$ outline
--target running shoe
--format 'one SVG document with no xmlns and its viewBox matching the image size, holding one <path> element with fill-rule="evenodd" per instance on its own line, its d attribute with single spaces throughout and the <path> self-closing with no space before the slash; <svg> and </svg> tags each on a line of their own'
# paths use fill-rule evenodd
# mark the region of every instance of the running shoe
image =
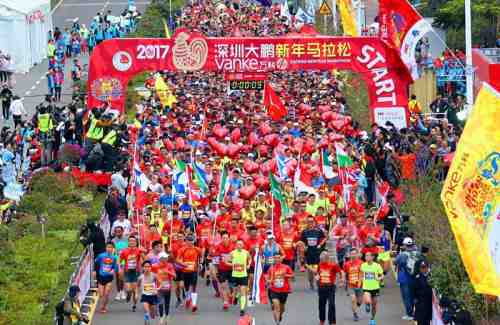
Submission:
<svg viewBox="0 0 500 325">
<path fill-rule="evenodd" d="M 375 319 L 370 319 L 369 323 L 367 324 L 372 325 L 376 325 L 376 323 Z"/>
<path fill-rule="evenodd" d="M 192 313 L 196 313 L 197 309 L 198 309 L 196 305 L 192 307 Z"/>
<path fill-rule="evenodd" d="M 132 307 L 132 311 L 135 312 L 136 312 L 136 305 L 133 305 Z"/>
<path fill-rule="evenodd" d="M 244 310 L 240 310 L 240 317 L 244 316 L 245 315 L 245 311 Z"/>
<path fill-rule="evenodd" d="M 223 310 L 226 311 L 229 309 L 229 305 L 226 301 L 223 306 Z"/>
<path fill-rule="evenodd" d="M 353 315 L 353 319 L 355 322 L 359 321 L 359 317 L 357 313 L 354 313 Z"/>
<path fill-rule="evenodd" d="M 185 308 L 188 309 L 191 307 L 191 299 L 187 299 L 186 301 L 185 299 Z"/>
<path fill-rule="evenodd" d="M 220 298 L 221 294 L 220 296 L 220 292 L 216 292 L 214 295 L 215 298 Z"/>
</svg>

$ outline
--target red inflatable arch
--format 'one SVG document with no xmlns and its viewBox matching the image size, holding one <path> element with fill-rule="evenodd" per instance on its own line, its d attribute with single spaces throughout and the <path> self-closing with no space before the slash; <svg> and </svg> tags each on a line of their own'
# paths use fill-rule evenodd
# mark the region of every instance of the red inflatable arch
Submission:
<svg viewBox="0 0 500 325">
<path fill-rule="evenodd" d="M 384 125 L 387 120 L 399 127 L 406 127 L 408 119 L 407 109 L 408 89 L 411 79 L 397 52 L 375 37 L 337 37 L 319 36 L 275 37 L 207 38 L 199 34 L 179 29 L 171 39 L 114 39 L 103 42 L 95 48 L 90 59 L 88 86 L 89 93 L 88 107 L 97 107 L 104 101 L 108 101 L 113 107 L 123 111 L 125 103 L 127 84 L 132 77 L 142 72 L 163 70 L 176 71 L 216 71 L 222 73 L 236 72 L 247 73 L 263 73 L 275 71 L 318 70 L 351 70 L 362 75 L 368 88 L 372 121 Z"/>
</svg>

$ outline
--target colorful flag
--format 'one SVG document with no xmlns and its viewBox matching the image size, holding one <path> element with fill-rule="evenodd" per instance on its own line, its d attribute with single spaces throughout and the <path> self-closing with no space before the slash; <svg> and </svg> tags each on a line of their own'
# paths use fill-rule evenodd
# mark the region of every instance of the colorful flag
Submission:
<svg viewBox="0 0 500 325">
<path fill-rule="evenodd" d="M 147 176 L 143 173 L 142 172 L 137 162 L 134 162 L 135 183 L 135 186 L 142 191 L 147 191 L 151 183 Z"/>
<path fill-rule="evenodd" d="M 274 90 L 269 83 L 266 83 L 264 91 L 264 105 L 268 111 L 268 115 L 274 120 L 279 120 L 286 116 L 288 112 L 285 106 L 278 95 L 276 94 Z"/>
<path fill-rule="evenodd" d="M 295 15 L 296 19 L 296 21 L 305 24 L 314 24 L 315 22 L 314 10 L 313 12 L 312 10 L 312 14 L 299 7 Z"/>
<path fill-rule="evenodd" d="M 351 36 L 359 36 L 357 31 L 355 15 L 352 8 L 351 0 L 337 0 L 337 5 L 340 13 L 342 25 L 344 31 L 344 35 Z"/>
<path fill-rule="evenodd" d="M 399 52 L 403 62 L 405 63 L 414 80 L 419 78 L 419 74 L 416 61 L 416 48 L 417 44 L 428 32 L 433 31 L 432 27 L 407 0 L 379 0 L 379 37 Z"/>
<path fill-rule="evenodd" d="M 353 162 L 349 156 L 340 145 L 336 144 L 335 143 L 337 161 L 339 169 L 340 168 L 344 168 L 351 167 L 353 164 Z"/>
<path fill-rule="evenodd" d="M 305 169 L 299 155 L 299 162 L 294 175 L 294 185 L 295 193 L 305 192 L 316 195 L 317 193 L 316 189 L 313 186 L 313 176 L 310 172 Z"/>
<path fill-rule="evenodd" d="M 177 96 L 173 95 L 170 89 L 163 79 L 164 78 L 159 75 L 157 75 L 155 81 L 155 88 L 161 103 L 163 106 L 170 107 L 172 106 L 172 104 L 177 102 L 176 97 Z"/>
<path fill-rule="evenodd" d="M 207 175 L 206 171 L 201 168 L 196 162 L 197 161 L 193 161 L 192 166 L 193 173 L 193 177 L 198 188 L 204 193 L 208 193 L 209 191 Z"/>
<path fill-rule="evenodd" d="M 499 216 L 500 206 L 500 140 L 498 126 L 500 118 L 500 93 L 484 82 L 459 141 L 454 159 L 449 170 L 441 193 L 441 197 L 465 267 L 474 288 L 478 293 L 496 296 L 500 296 L 500 220 Z"/>
<path fill-rule="evenodd" d="M 326 148 L 322 148 L 320 154 L 320 160 L 322 173 L 325 178 L 328 179 L 335 178 L 333 177 L 337 176 L 335 172 L 333 171 L 332 164 L 329 158 L 329 153 L 327 149 Z"/>
<path fill-rule="evenodd" d="M 188 190 L 189 188 L 189 196 L 191 201 L 194 206 L 205 206 L 209 204 L 209 199 L 206 195 L 208 191 L 203 191 L 200 187 L 199 183 L 196 179 L 196 172 L 192 166 L 188 165 L 186 168 L 186 172 L 189 183 Z"/>
<path fill-rule="evenodd" d="M 285 156 L 278 154 L 276 154 L 275 157 L 276 162 L 278 171 L 278 175 L 281 180 L 288 180 L 289 176 L 288 177 L 287 166 L 288 160 Z"/>
<path fill-rule="evenodd" d="M 376 184 L 376 196 L 375 194 L 376 200 L 376 206 L 378 209 L 377 215 L 375 216 L 376 220 L 381 219 L 382 219 L 386 216 L 389 211 L 389 205 L 387 200 L 387 196 L 390 190 L 390 186 L 389 183 L 385 182 L 380 182 Z"/>
<path fill-rule="evenodd" d="M 279 217 L 288 215 L 289 213 L 289 209 L 287 203 L 286 197 L 281 185 L 278 181 L 274 176 L 273 173 L 269 173 L 270 189 L 270 191 L 273 197 L 280 205 L 280 212 L 281 212 Z"/>
<path fill-rule="evenodd" d="M 173 185 L 172 192 L 174 195 L 181 194 L 187 194 L 188 182 L 188 178 L 186 172 L 186 164 L 183 160 L 176 159 L 175 162 L 175 166 L 173 176 Z"/>
<path fill-rule="evenodd" d="M 264 304 L 264 305 L 268 304 L 268 298 L 266 292 L 265 282 L 265 278 L 263 272 L 262 259 L 259 253 L 259 249 L 257 246 L 254 259 L 255 265 L 254 278 L 252 286 L 252 301 L 258 304 Z"/>
<path fill-rule="evenodd" d="M 220 174 L 219 191 L 217 197 L 217 203 L 221 203 L 224 202 L 225 196 L 226 196 L 230 186 L 227 168 L 225 167 L 227 166 L 223 165 L 221 175 Z"/>
</svg>

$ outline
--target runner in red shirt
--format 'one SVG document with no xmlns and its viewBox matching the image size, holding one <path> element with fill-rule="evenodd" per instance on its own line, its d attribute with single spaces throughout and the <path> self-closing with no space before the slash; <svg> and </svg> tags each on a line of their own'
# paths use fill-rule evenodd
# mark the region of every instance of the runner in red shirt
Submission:
<svg viewBox="0 0 500 325">
<path fill-rule="evenodd" d="M 349 256 L 349 260 L 344 263 L 343 272 L 344 270 L 345 277 L 350 293 L 352 303 L 352 307 L 353 317 L 354 321 L 359 321 L 358 310 L 362 303 L 363 291 L 361 285 L 362 274 L 360 269 L 363 262 L 357 249 L 353 248 L 350 252 Z"/>
<path fill-rule="evenodd" d="M 289 280 L 294 277 L 292 269 L 287 265 L 282 263 L 282 257 L 279 253 L 274 255 L 274 262 L 275 264 L 270 267 L 267 273 L 267 278 L 269 290 L 269 297 L 272 303 L 273 315 L 276 324 L 280 324 L 285 310 L 285 306 L 289 293 L 291 293 L 291 288 Z"/>
<path fill-rule="evenodd" d="M 373 237 L 372 238 L 375 242 L 379 241 L 382 234 L 381 231 L 377 225 L 375 224 L 373 214 L 372 216 L 371 214 L 366 217 L 366 221 L 364 225 L 360 228 L 359 234 L 359 238 L 363 244 L 366 244 L 369 237 Z"/>
<path fill-rule="evenodd" d="M 230 240 L 235 243 L 235 242 L 243 237 L 245 233 L 245 229 L 240 226 L 241 225 L 238 218 L 232 218 L 228 228 L 227 227 L 227 231 L 230 237 Z"/>
<path fill-rule="evenodd" d="M 328 320 L 330 325 L 336 324 L 335 296 L 336 282 L 336 275 L 342 271 L 339 265 L 330 261 L 330 258 L 327 251 L 320 254 L 320 261 L 316 273 L 315 278 L 318 282 L 319 310 L 320 325 L 324 325 L 326 318 L 326 306 L 328 303 Z M 342 286 L 341 282 L 338 286 Z"/>
<path fill-rule="evenodd" d="M 336 241 L 336 247 L 339 264 L 342 266 L 344 262 L 344 259 L 351 247 L 355 245 L 356 240 L 358 239 L 357 234 L 357 230 L 355 226 L 351 224 L 349 224 L 348 219 L 344 213 L 339 216 L 340 223 L 334 226 L 332 230 L 333 237 Z"/>
<path fill-rule="evenodd" d="M 255 255 L 257 251 L 264 243 L 264 239 L 259 235 L 255 226 L 250 226 L 248 229 L 248 235 L 244 242 L 245 242 L 245 248 L 250 254 L 251 258 L 251 262 L 250 267 L 248 271 L 248 287 L 252 289 L 255 269 Z"/>
<path fill-rule="evenodd" d="M 140 274 L 140 267 L 142 260 L 144 256 L 144 252 L 141 248 L 137 247 L 138 242 L 135 237 L 131 236 L 128 240 L 129 242 L 129 246 L 121 251 L 119 259 L 120 263 L 118 264 L 124 264 L 122 271 L 123 273 L 122 278 L 124 278 L 126 292 L 127 296 L 126 301 L 130 302 L 131 297 L 133 302 L 132 309 L 134 311 L 136 310 L 137 298 L 136 291 L 137 293 L 137 281 Z"/>
<path fill-rule="evenodd" d="M 159 308 L 160 324 L 166 324 L 166 319 L 169 315 L 171 294 L 172 282 L 176 275 L 175 269 L 172 263 L 168 262 L 169 255 L 162 251 L 159 255 L 159 264 L 152 266 L 152 270 L 156 275 L 157 284 L 159 301 Z"/>
<path fill-rule="evenodd" d="M 296 256 L 295 247 L 296 249 L 296 244 L 299 239 L 299 235 L 296 229 L 293 228 L 291 224 L 291 218 L 286 218 L 284 222 L 283 220 L 281 235 L 279 236 L 278 241 L 284 252 L 283 263 L 289 266 L 293 271 L 295 268 Z"/>
<path fill-rule="evenodd" d="M 179 251 L 183 248 L 185 244 L 184 237 L 183 233 L 173 233 L 171 238 L 170 247 L 170 257 L 176 262 Z M 176 270 L 176 276 L 174 279 L 175 291 L 177 300 L 176 303 L 176 308 L 182 303 L 180 286 L 181 276 L 181 271 L 180 273 L 182 267 L 178 264 L 174 263 L 174 266 Z"/>
<path fill-rule="evenodd" d="M 175 218 L 169 222 L 167 222 L 163 225 L 162 234 L 164 236 L 168 236 L 168 237 L 170 241 L 170 237 L 175 235 L 176 234 L 183 233 L 185 227 L 183 222 L 177 218 Z"/>
<path fill-rule="evenodd" d="M 223 299 L 223 309 L 226 310 L 229 308 L 230 299 L 232 292 L 230 291 L 229 282 L 231 280 L 232 272 L 232 265 L 229 263 L 230 259 L 230 254 L 234 249 L 234 243 L 230 242 L 229 235 L 226 231 L 221 233 L 222 239 L 221 243 L 217 245 L 214 253 L 213 262 L 217 267 L 218 278 Z"/>
<path fill-rule="evenodd" d="M 186 301 L 185 305 L 188 309 L 192 304 L 192 311 L 194 314 L 197 310 L 197 294 L 196 290 L 197 288 L 198 268 L 202 255 L 202 250 L 194 245 L 195 237 L 189 234 L 186 238 L 186 244 L 178 251 L 177 262 L 182 266 L 181 275 L 180 288 L 186 290 Z"/>
<path fill-rule="evenodd" d="M 213 240 L 212 235 L 213 231 L 213 227 L 212 223 L 206 214 L 200 214 L 200 222 L 196 227 L 197 246 L 201 248 L 202 252 L 202 273 L 204 278 L 205 276 L 208 285 L 210 282 L 209 273 L 209 248 Z"/>
</svg>

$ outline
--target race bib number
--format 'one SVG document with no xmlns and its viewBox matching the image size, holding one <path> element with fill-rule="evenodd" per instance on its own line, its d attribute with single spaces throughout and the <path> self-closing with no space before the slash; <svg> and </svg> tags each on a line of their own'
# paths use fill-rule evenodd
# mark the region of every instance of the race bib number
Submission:
<svg viewBox="0 0 500 325">
<path fill-rule="evenodd" d="M 276 278 L 278 279 L 274 279 L 273 284 L 274 287 L 280 289 L 278 288 L 283 288 L 284 286 L 284 279 L 280 278 Z"/>
<path fill-rule="evenodd" d="M 212 257 L 212 262 L 214 265 L 218 265 L 220 261 L 220 257 L 219 256 L 216 256 Z"/>
<path fill-rule="evenodd" d="M 318 239 L 314 237 L 309 237 L 311 238 L 307 238 L 307 240 L 308 246 L 315 247 L 317 246 L 318 240 Z"/>
<path fill-rule="evenodd" d="M 375 273 L 371 272 L 367 272 L 366 274 L 365 272 L 365 280 L 375 280 Z"/>
<path fill-rule="evenodd" d="M 144 283 L 144 294 L 148 294 L 151 295 L 155 293 L 154 287 L 153 283 Z"/>
<path fill-rule="evenodd" d="M 129 257 L 128 262 L 128 269 L 136 269 L 137 267 L 137 261 L 135 256 L 131 257 Z"/>
<path fill-rule="evenodd" d="M 104 264 L 102 268 L 102 272 L 106 274 L 112 274 L 113 272 L 113 270 L 112 265 L 106 264 Z"/>
<path fill-rule="evenodd" d="M 240 264 L 234 264 L 233 269 L 236 272 L 243 272 L 244 270 L 244 265 Z"/>
<path fill-rule="evenodd" d="M 160 289 L 163 290 L 170 290 L 171 288 L 171 282 L 167 280 L 165 281 L 161 281 L 160 285 Z"/>
<path fill-rule="evenodd" d="M 194 271 L 195 267 L 195 263 L 193 262 L 186 262 L 184 263 L 186 266 L 186 270 Z"/>
<path fill-rule="evenodd" d="M 230 254 L 221 254 L 222 261 L 227 264 L 228 262 L 229 264 L 230 258 Z"/>
</svg>

